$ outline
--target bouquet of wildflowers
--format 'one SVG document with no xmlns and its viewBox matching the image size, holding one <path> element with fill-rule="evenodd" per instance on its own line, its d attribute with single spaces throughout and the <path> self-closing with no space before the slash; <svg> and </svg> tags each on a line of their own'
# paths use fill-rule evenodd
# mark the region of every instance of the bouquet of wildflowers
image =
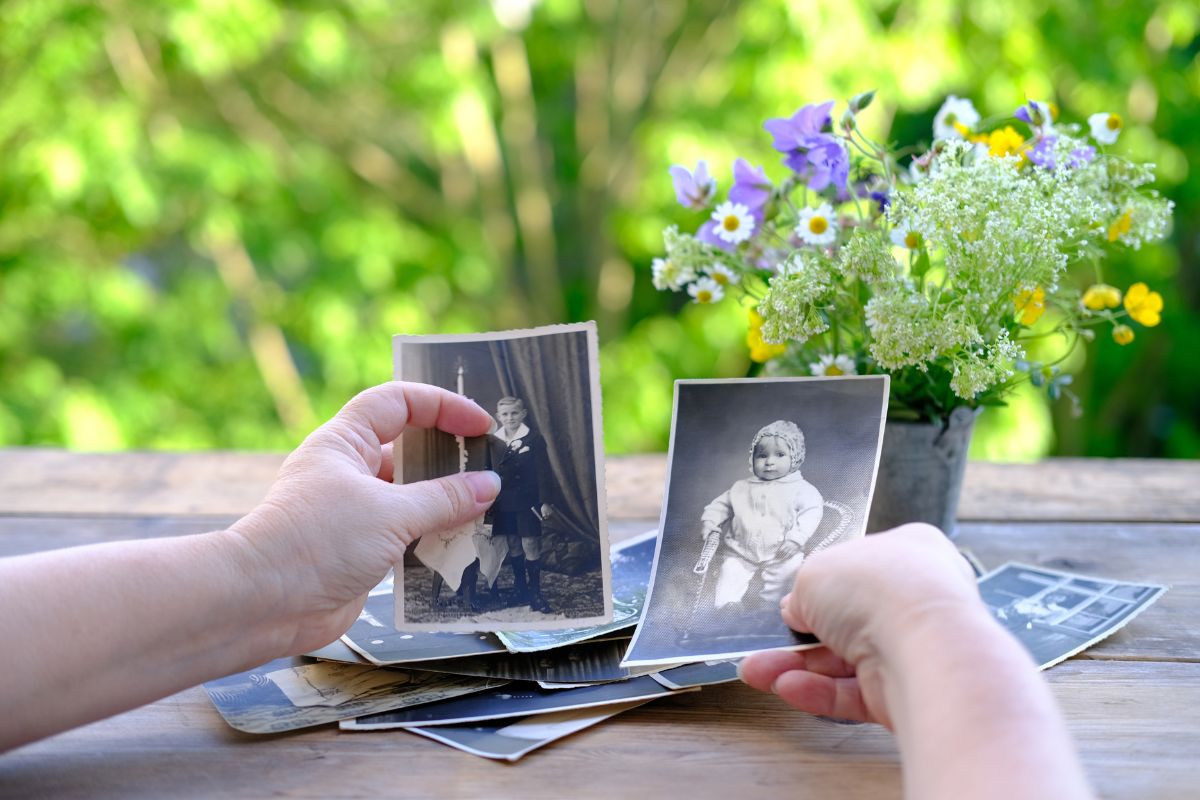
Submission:
<svg viewBox="0 0 1200 800">
<path fill-rule="evenodd" d="M 665 230 L 665 256 L 653 262 L 653 282 L 659 290 L 685 291 L 698 303 L 714 303 L 735 294 L 748 306 L 750 356 L 773 374 L 824 375 L 886 373 L 892 376 L 891 416 L 938 421 L 956 407 L 996 404 L 1021 380 L 1030 380 L 1057 399 L 1071 380 L 1054 364 L 1026 360 L 1027 341 L 1062 335 L 1070 350 L 1105 326 L 1120 345 L 1133 341 L 1135 324 L 1150 327 L 1159 323 L 1163 298 L 1141 282 L 1121 291 L 1102 280 L 1104 251 L 1113 246 L 1138 247 L 1165 237 L 1173 205 L 1146 187 L 1153 179 L 1153 165 L 1136 164 L 1108 151 L 1123 128 L 1120 116 L 1104 112 L 1088 117 L 1088 127 L 1060 123 L 1050 104 L 1031 100 L 1005 119 L 986 125 L 969 100 L 950 96 L 933 119 L 933 143 L 927 150 L 886 148 L 862 134 L 856 119 L 874 93 L 852 97 L 835 130 L 831 102 L 803 107 L 790 117 L 768 120 L 764 125 L 789 172 L 779 184 L 741 158 L 733 166 L 733 183 L 724 201 L 717 202 L 717 183 L 702 160 L 694 169 L 671 167 L 678 202 L 707 216 L 695 233 Z M 1075 263 L 1091 264 L 1094 281 L 1075 286 L 1067 270 Z"/>
</svg>

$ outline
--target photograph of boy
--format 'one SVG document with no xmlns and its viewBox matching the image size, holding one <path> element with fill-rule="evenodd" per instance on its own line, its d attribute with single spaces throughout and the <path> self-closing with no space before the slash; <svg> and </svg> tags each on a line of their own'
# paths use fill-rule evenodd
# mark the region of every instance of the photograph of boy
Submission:
<svg viewBox="0 0 1200 800">
<path fill-rule="evenodd" d="M 395 337 L 396 378 L 439 385 L 468 396 L 494 415 L 496 422 L 490 435 L 466 440 L 435 431 L 410 431 L 396 447 L 396 480 L 408 483 L 466 470 L 494 470 L 501 478 L 500 494 L 484 516 L 461 528 L 425 536 L 411 548 L 397 571 L 397 629 L 412 631 L 559 630 L 606 622 L 611 616 L 611 577 L 602 485 L 603 471 L 594 323 L 487 334 Z"/>
<path fill-rule="evenodd" d="M 790 631 L 779 617 L 779 601 L 791 589 L 796 571 L 810 554 L 863 533 L 874 485 L 886 409 L 887 376 L 856 376 L 843 378 L 793 378 L 677 382 L 666 494 L 652 578 L 644 612 L 622 665 L 636 666 L 734 658 L 765 649 L 802 649 L 816 640 Z"/>
</svg>

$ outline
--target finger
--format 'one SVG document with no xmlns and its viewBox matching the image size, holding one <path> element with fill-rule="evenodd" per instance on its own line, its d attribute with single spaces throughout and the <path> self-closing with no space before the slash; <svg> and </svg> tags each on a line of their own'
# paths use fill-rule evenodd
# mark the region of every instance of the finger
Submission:
<svg viewBox="0 0 1200 800">
<path fill-rule="evenodd" d="M 788 671 L 779 676 L 770 690 L 793 707 L 811 714 L 858 721 L 874 721 L 864 702 L 857 678 L 851 677 L 831 677 L 806 671 Z"/>
<path fill-rule="evenodd" d="M 477 518 L 487 510 L 500 490 L 500 478 L 496 473 L 489 471 L 461 473 L 441 478 L 400 486 L 380 486 L 380 490 L 388 493 L 391 527 L 407 545 L 425 534 L 451 529 Z"/>
<path fill-rule="evenodd" d="M 800 652 L 770 651 L 756 653 L 746 657 L 739 666 L 739 677 L 749 685 L 762 691 L 769 691 L 779 676 L 789 671 L 800 670 L 813 672 L 831 677 L 851 677 L 855 675 L 854 668 L 827 648 L 822 647 Z"/>
<path fill-rule="evenodd" d="M 390 442 L 383 445 L 381 451 L 381 461 L 380 466 L 377 472 L 377 477 L 384 481 L 391 483 L 394 479 L 394 445 Z"/>
<path fill-rule="evenodd" d="M 490 415 L 470 399 L 438 387 L 425 384 L 394 381 L 364 390 L 349 402 L 336 417 L 356 428 L 365 439 L 369 433 L 381 444 L 394 441 L 406 427 L 435 428 L 455 435 L 474 436 L 485 434 L 493 421 Z"/>
<path fill-rule="evenodd" d="M 788 671 L 805 669 L 806 659 L 805 652 L 767 651 L 752 654 L 744 658 L 740 663 L 738 669 L 738 676 L 746 684 L 760 691 L 769 692 L 779 676 Z"/>
<path fill-rule="evenodd" d="M 784 621 L 791 629 L 801 633 L 813 633 L 812 625 L 806 620 L 802 612 L 798 592 L 794 590 L 781 600 L 781 615 Z M 797 586 L 799 583 L 799 576 L 802 570 L 797 572 Z"/>
</svg>

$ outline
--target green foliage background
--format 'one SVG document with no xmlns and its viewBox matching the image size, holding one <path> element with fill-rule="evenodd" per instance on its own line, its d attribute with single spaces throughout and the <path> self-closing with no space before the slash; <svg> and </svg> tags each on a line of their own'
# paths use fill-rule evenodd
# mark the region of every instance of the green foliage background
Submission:
<svg viewBox="0 0 1200 800">
<path fill-rule="evenodd" d="M 1200 283 L 1195 266 L 1200 237 L 1200 7 L 1191 1 L 1011 0 L 1005 3 L 857 0 L 715 2 L 711 0 L 558 0 L 481 2 L 355 2 L 9 0 L 0 11 L 0 443 L 82 448 L 288 448 L 360 388 L 389 378 L 391 333 L 473 331 L 594 318 L 601 326 L 606 440 L 610 453 L 666 448 L 673 377 L 746 375 L 745 322 L 735 304 L 703 309 L 653 291 L 647 275 L 665 224 L 700 222 L 675 206 L 666 167 L 706 157 L 725 186 L 736 154 L 783 174 L 760 123 L 809 102 L 879 89 L 863 125 L 902 141 L 927 138 L 932 115 L 948 92 L 969 96 L 985 114 L 1007 114 L 1027 97 L 1055 100 L 1070 120 L 1108 109 L 1127 117 L 1120 151 L 1159 164 L 1159 188 L 1178 203 L 1171 241 L 1109 263 L 1107 279 L 1120 286 L 1144 279 L 1166 297 L 1164 323 L 1124 348 L 1100 340 L 1072 363 L 1084 415 L 1027 393 L 980 423 L 975 456 L 1028 459 L 1045 453 L 1196 457 L 1200 452 L 1200 363 L 1190 348 L 1200 340 Z"/>
</svg>

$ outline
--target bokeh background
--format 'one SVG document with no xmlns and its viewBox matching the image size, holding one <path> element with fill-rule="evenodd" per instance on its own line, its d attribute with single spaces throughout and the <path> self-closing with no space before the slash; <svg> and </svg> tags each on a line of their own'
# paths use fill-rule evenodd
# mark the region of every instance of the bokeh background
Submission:
<svg viewBox="0 0 1200 800">
<path fill-rule="evenodd" d="M 760 122 L 811 102 L 876 88 L 880 95 L 861 121 L 869 133 L 905 142 L 929 138 L 931 117 L 949 92 L 971 97 L 984 114 L 1008 114 L 1027 97 L 1055 101 L 1068 121 L 1104 109 L 1128 120 L 1117 152 L 1159 164 L 1159 189 L 1178 204 L 1170 241 L 1109 260 L 1106 278 L 1119 287 L 1143 279 L 1166 298 L 1164 322 L 1123 349 L 1104 336 L 1069 362 L 1083 415 L 1028 390 L 980 420 L 973 456 L 1024 460 L 1050 454 L 1192 457 L 1200 456 L 1200 278 L 1195 267 L 1200 241 L 1200 7 L 1192 0 L 1009 0 L 1003 3 L 869 0 L 654 0 L 563 0 L 279 2 L 268 0 L 10 0 L 0 7 L 0 444 L 80 448 L 288 449 L 360 388 L 390 378 L 392 333 L 459 332 L 595 319 L 601 330 L 606 445 L 610 453 L 666 449 L 673 378 L 747 375 L 744 314 L 734 303 L 702 308 L 651 288 L 648 269 L 667 223 L 694 228 L 700 221 L 675 205 L 666 167 L 706 157 L 724 187 L 738 154 L 783 175 Z"/>
</svg>

